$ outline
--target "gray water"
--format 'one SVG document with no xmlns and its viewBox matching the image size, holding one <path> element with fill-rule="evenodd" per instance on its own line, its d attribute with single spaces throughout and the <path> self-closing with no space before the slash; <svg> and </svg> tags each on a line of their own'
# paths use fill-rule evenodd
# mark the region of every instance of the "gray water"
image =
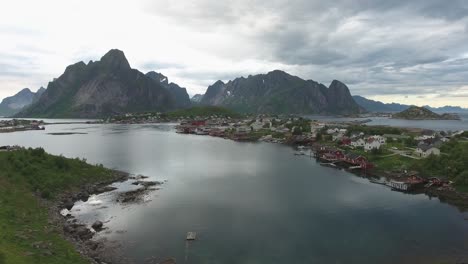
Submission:
<svg viewBox="0 0 468 264">
<path fill-rule="evenodd" d="M 418 128 L 434 130 L 439 131 L 456 131 L 461 130 L 468 131 L 468 114 L 459 114 L 461 120 L 415 120 L 393 119 L 386 117 L 378 117 L 352 118 L 342 117 L 324 116 L 310 115 L 304 116 L 313 120 L 317 120 L 335 122 L 347 122 L 357 120 L 366 120 L 368 119 L 373 120 L 365 125 L 381 125 L 397 127 L 410 128 Z"/>
<path fill-rule="evenodd" d="M 124 205 L 114 203 L 116 191 L 92 197 L 87 203 L 78 203 L 71 211 L 81 221 L 90 224 L 97 219 L 104 221 L 108 230 L 97 235 L 122 244 L 122 252 L 137 263 L 144 263 L 154 255 L 159 258 L 175 257 L 179 263 L 450 263 L 468 261 L 468 220 L 468 214 L 460 213 L 456 208 L 423 195 L 412 195 L 396 192 L 341 170 L 321 166 L 307 156 L 294 156 L 292 149 L 286 146 L 264 143 L 239 143 L 213 137 L 175 134 L 172 125 L 48 125 L 46 130 L 0 134 L 0 145 L 11 144 L 45 148 L 48 152 L 87 159 L 90 163 L 101 163 L 108 167 L 150 176 L 150 180 L 167 180 L 160 190 L 151 192 L 142 204 Z M 184 237 L 189 230 L 199 233 L 196 241 L 187 243 Z M 79 132 L 88 134 L 62 135 L 47 135 L 51 132 Z"/>
</svg>

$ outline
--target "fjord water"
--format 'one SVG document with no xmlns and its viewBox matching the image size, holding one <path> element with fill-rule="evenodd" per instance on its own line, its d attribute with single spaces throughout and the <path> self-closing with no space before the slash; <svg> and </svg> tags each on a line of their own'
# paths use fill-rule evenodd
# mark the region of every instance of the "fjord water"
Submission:
<svg viewBox="0 0 468 264">
<path fill-rule="evenodd" d="M 50 153 L 73 157 L 85 158 L 90 162 L 138 174 L 150 176 L 150 180 L 168 180 L 159 191 L 150 192 L 145 203 L 125 205 L 115 203 L 115 192 L 101 194 L 75 206 L 71 213 L 89 225 L 96 219 L 102 220 L 109 229 L 96 236 L 119 242 L 122 246 L 122 252 L 137 263 L 146 263 L 153 258 L 175 257 L 178 263 L 454 263 L 468 260 L 468 217 L 453 207 L 422 195 L 413 195 L 396 192 L 341 170 L 321 166 L 308 156 L 293 156 L 293 150 L 286 146 L 264 143 L 239 143 L 213 137 L 175 134 L 172 125 L 95 125 L 73 124 L 69 125 L 49 125 L 45 131 L 34 131 L 0 134 L 0 145 L 11 144 L 43 148 Z M 189 243 L 184 240 L 187 231 L 197 232 L 197 240 Z M 61 135 L 48 135 L 52 132 L 78 132 L 87 134 Z"/>
<path fill-rule="evenodd" d="M 314 120 L 326 121 L 333 122 L 346 122 L 358 120 L 362 121 L 368 119 L 372 120 L 365 125 L 385 126 L 389 126 L 407 128 L 417 128 L 433 130 L 438 131 L 456 131 L 461 130 L 468 131 L 468 114 L 464 113 L 459 113 L 460 120 L 414 120 L 394 119 L 386 117 L 364 117 L 360 118 L 346 117 L 320 116 L 316 115 L 306 115 L 307 118 Z"/>
</svg>

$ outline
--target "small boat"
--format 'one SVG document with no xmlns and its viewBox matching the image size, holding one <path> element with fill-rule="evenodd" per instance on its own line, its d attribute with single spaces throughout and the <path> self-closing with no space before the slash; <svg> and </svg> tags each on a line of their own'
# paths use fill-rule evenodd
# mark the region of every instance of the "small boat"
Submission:
<svg viewBox="0 0 468 264">
<path fill-rule="evenodd" d="M 197 239 L 196 238 L 196 232 L 187 232 L 186 240 L 190 240 L 189 241 Z"/>
<path fill-rule="evenodd" d="M 384 179 L 379 179 L 371 178 L 369 181 L 372 183 L 384 185 L 387 185 L 387 181 L 383 180 Z"/>
</svg>

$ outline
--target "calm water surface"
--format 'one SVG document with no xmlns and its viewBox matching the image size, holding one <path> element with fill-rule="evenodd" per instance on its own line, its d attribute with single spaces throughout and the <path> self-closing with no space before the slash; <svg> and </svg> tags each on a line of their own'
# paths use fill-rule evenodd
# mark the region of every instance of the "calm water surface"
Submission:
<svg viewBox="0 0 468 264">
<path fill-rule="evenodd" d="M 265 143 L 249 144 L 208 137 L 175 134 L 171 125 L 48 125 L 45 131 L 33 131 L 5 134 L 0 134 L 0 145 L 13 144 L 36 147 L 41 146 L 51 153 L 85 158 L 92 163 L 101 163 L 108 167 L 150 176 L 152 180 L 168 180 L 161 190 L 150 193 L 145 203 L 132 205 L 114 204 L 116 191 L 92 197 L 87 203 L 78 203 L 72 210 L 73 214 L 89 225 L 96 219 L 104 221 L 110 232 L 102 232 L 98 237 L 117 241 L 123 245 L 123 252 L 137 263 L 145 263 L 149 257 L 175 257 L 178 263 L 444 263 L 468 262 L 468 220 L 468 214 L 461 213 L 455 208 L 423 195 L 411 195 L 395 192 L 343 171 L 321 166 L 307 157 L 294 156 L 291 147 Z M 198 232 L 198 240 L 186 244 L 185 237 L 187 231 Z M 85 134 L 53 136 L 49 132 L 80 132 Z"/>
<path fill-rule="evenodd" d="M 324 116 L 308 115 L 305 117 L 315 120 L 338 122 L 358 120 L 363 120 L 370 119 L 373 120 L 365 125 L 383 125 L 399 127 L 410 128 L 418 128 L 435 130 L 439 131 L 443 130 L 447 131 L 449 130 L 453 131 L 462 130 L 468 131 L 468 114 L 459 114 L 461 120 L 413 120 L 393 119 L 386 117 L 380 117 L 358 118 L 349 118 L 328 116 Z"/>
</svg>

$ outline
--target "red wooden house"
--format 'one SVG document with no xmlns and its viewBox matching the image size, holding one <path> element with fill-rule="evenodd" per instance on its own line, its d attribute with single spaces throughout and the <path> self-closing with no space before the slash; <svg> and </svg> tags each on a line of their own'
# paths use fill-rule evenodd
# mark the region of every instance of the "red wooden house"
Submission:
<svg viewBox="0 0 468 264">
<path fill-rule="evenodd" d="M 191 121 L 191 125 L 194 126 L 204 126 L 206 125 L 206 121 L 204 120 L 193 120 L 195 121 Z"/>
</svg>

